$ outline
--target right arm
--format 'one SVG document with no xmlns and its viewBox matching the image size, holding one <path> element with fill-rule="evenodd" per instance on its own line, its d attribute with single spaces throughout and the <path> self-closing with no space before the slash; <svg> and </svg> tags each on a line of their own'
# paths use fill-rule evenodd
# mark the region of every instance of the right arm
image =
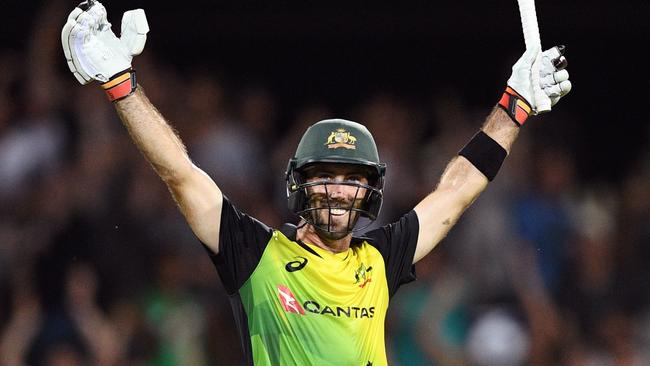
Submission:
<svg viewBox="0 0 650 366">
<path fill-rule="evenodd" d="M 203 171 L 192 163 L 182 142 L 174 130 L 155 107 L 151 103 L 140 87 L 132 95 L 115 102 L 116 109 L 123 123 L 137 146 L 169 189 L 180 210 L 196 236 L 216 254 L 218 253 L 220 221 L 223 197 L 221 191 L 212 179 Z"/>
<path fill-rule="evenodd" d="M 82 3 L 71 12 L 61 34 L 62 45 L 68 66 L 81 85 L 95 81 L 100 81 L 109 99 L 113 101 L 120 117 L 138 148 L 167 186 L 194 233 L 216 255 L 219 250 L 219 236 L 223 195 L 220 190 L 208 175 L 192 163 L 183 144 L 173 129 L 136 84 L 135 73 L 131 68 L 132 57 L 141 53 L 144 47 L 149 29 L 144 11 L 140 9 L 127 11 L 123 14 L 120 39 L 116 37 L 106 16 L 106 8 L 97 1 L 89 0 Z"/>
</svg>

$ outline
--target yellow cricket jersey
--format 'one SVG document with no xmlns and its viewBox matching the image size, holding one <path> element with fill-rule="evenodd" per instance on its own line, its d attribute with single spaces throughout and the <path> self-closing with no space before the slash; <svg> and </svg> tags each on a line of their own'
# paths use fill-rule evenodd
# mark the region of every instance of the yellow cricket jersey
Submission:
<svg viewBox="0 0 650 366">
<path fill-rule="evenodd" d="M 257 365 L 299 365 L 374 366 L 387 364 L 384 334 L 384 322 L 390 297 L 400 285 L 415 279 L 412 262 L 417 240 L 418 223 L 414 210 L 404 216 L 396 223 L 365 233 L 363 237 L 354 238 L 351 247 L 345 252 L 333 254 L 314 245 L 295 241 L 295 226 L 287 226 L 281 230 L 275 230 L 240 212 L 224 197 L 221 221 L 219 254 L 211 257 L 230 296 L 247 363 Z"/>
</svg>

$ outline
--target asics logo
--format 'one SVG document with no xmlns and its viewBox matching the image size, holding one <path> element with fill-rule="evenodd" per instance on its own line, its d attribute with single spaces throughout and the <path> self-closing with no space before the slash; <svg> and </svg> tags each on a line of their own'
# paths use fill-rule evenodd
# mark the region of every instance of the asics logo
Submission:
<svg viewBox="0 0 650 366">
<path fill-rule="evenodd" d="M 298 259 L 287 263 L 285 266 L 285 270 L 288 272 L 294 272 L 303 269 L 306 265 L 308 261 L 306 257 L 297 256 Z"/>
</svg>

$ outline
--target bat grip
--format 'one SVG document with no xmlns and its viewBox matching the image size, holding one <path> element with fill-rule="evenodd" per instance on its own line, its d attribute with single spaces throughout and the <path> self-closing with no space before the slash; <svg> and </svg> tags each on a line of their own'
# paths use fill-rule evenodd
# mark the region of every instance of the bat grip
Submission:
<svg viewBox="0 0 650 366">
<path fill-rule="evenodd" d="M 531 70 L 531 76 L 533 85 L 534 99 L 535 111 L 537 114 L 550 111 L 551 109 L 551 102 L 547 95 L 542 89 L 540 85 L 540 70 L 542 59 L 541 55 L 542 55 L 541 51 L 538 51 L 536 58 L 532 65 Z"/>
<path fill-rule="evenodd" d="M 534 0 L 518 0 L 520 14 L 524 39 L 527 51 L 531 51 L 535 52 L 536 56 L 535 60 L 532 65 L 531 74 L 534 96 L 533 94 L 535 109 L 536 113 L 546 112 L 551 110 L 550 101 L 540 86 L 541 48 L 541 41 Z"/>
</svg>

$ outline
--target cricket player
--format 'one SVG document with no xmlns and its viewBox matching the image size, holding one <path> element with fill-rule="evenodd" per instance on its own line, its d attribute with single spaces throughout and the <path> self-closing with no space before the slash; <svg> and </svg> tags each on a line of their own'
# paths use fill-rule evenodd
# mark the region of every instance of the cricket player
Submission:
<svg viewBox="0 0 650 366">
<path fill-rule="evenodd" d="M 300 218 L 298 224 L 274 229 L 238 210 L 210 177 L 192 163 L 181 140 L 138 85 L 131 65 L 132 57 L 141 53 L 149 30 L 144 11 L 140 9 L 124 12 L 119 39 L 113 32 L 104 7 L 99 2 L 87 0 L 71 12 L 62 30 L 62 44 L 69 68 L 81 84 L 99 81 L 135 143 L 167 186 L 192 230 L 206 248 L 229 294 L 247 364 L 259 365 L 386 365 L 384 325 L 389 300 L 401 285 L 415 279 L 414 264 L 430 252 L 445 236 L 461 215 L 495 176 L 527 118 L 536 114 L 535 88 L 553 105 L 571 89 L 562 46 L 542 52 L 539 85 L 532 84 L 531 68 L 540 50 L 527 51 L 514 65 L 504 93 L 482 127 L 448 164 L 436 188 L 395 223 L 365 232 L 354 230 L 359 220 L 372 222 L 380 211 L 386 167 L 380 160 L 372 135 L 362 124 L 340 119 L 323 120 L 308 127 L 286 169 L 288 207 Z"/>
</svg>

